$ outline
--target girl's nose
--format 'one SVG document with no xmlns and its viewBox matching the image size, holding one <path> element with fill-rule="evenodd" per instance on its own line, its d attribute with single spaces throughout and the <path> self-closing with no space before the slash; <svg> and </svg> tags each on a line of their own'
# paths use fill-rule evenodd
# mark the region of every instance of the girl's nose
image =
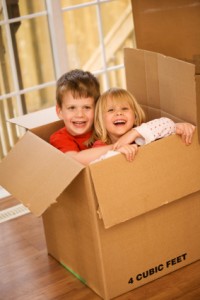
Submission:
<svg viewBox="0 0 200 300">
<path fill-rule="evenodd" d="M 122 115 L 123 113 L 121 109 L 119 109 L 116 111 L 116 115 Z"/>
</svg>

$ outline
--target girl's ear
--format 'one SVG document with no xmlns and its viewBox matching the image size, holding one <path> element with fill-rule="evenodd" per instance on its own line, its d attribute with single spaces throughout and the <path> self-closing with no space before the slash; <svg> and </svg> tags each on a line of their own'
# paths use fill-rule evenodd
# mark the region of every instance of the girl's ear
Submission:
<svg viewBox="0 0 200 300">
<path fill-rule="evenodd" d="M 56 105 L 56 112 L 58 117 L 62 120 L 63 118 L 62 114 L 62 110 L 60 106 Z"/>
</svg>

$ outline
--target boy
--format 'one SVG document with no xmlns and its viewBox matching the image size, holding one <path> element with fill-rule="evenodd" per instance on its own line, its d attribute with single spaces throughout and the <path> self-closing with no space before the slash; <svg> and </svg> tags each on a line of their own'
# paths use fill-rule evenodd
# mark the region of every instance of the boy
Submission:
<svg viewBox="0 0 200 300">
<path fill-rule="evenodd" d="M 56 110 L 58 117 L 64 121 L 65 127 L 51 135 L 50 139 L 50 143 L 57 148 L 63 152 L 74 151 L 79 151 L 87 149 L 87 142 L 90 138 L 93 130 L 94 112 L 95 104 L 98 99 L 100 95 L 100 86 L 98 80 L 89 72 L 85 72 L 81 70 L 76 69 L 64 74 L 60 78 L 57 82 L 56 97 L 57 104 L 56 105 Z"/>
<path fill-rule="evenodd" d="M 92 160 L 96 159 L 101 155 L 112 149 L 112 146 L 107 146 L 96 149 L 90 149 L 86 150 L 89 146 L 91 135 L 92 137 L 93 129 L 94 115 L 95 105 L 100 95 L 100 84 L 94 75 L 89 72 L 77 69 L 64 73 L 57 81 L 56 94 L 56 110 L 58 117 L 64 121 L 65 126 L 51 135 L 50 142 L 54 147 L 67 154 L 84 164 L 88 164 Z"/>
</svg>

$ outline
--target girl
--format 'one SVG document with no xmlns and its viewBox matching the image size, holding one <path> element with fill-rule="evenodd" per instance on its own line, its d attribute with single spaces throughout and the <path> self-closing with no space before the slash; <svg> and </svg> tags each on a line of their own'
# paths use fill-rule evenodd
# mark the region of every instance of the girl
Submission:
<svg viewBox="0 0 200 300">
<path fill-rule="evenodd" d="M 177 134 L 181 136 L 186 145 L 191 144 L 192 138 L 195 128 L 196 127 L 189 123 L 175 123 L 168 118 L 164 118 L 156 119 L 146 123 L 144 123 L 145 119 L 145 115 L 141 107 L 133 96 L 126 90 L 118 88 L 112 88 L 105 92 L 104 92 L 97 102 L 95 110 L 95 114 L 94 123 L 95 131 L 93 147 L 109 145 L 113 144 L 113 149 L 124 154 L 129 161 L 133 160 L 135 155 L 137 152 L 137 145 L 143 145 L 172 134 Z"/>
</svg>

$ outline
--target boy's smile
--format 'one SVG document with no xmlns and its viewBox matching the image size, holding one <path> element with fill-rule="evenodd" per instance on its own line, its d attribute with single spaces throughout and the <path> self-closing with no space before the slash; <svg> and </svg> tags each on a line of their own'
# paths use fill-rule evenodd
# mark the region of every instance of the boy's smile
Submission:
<svg viewBox="0 0 200 300">
<path fill-rule="evenodd" d="M 90 97 L 86 98 L 80 98 L 74 99 L 71 93 L 71 92 L 67 92 L 63 97 L 62 107 L 61 108 L 57 106 L 56 109 L 58 115 L 61 120 L 62 118 L 64 122 L 68 132 L 72 135 L 74 136 L 78 135 L 82 135 L 91 131 L 93 127 L 94 115 L 94 99 Z"/>
</svg>

